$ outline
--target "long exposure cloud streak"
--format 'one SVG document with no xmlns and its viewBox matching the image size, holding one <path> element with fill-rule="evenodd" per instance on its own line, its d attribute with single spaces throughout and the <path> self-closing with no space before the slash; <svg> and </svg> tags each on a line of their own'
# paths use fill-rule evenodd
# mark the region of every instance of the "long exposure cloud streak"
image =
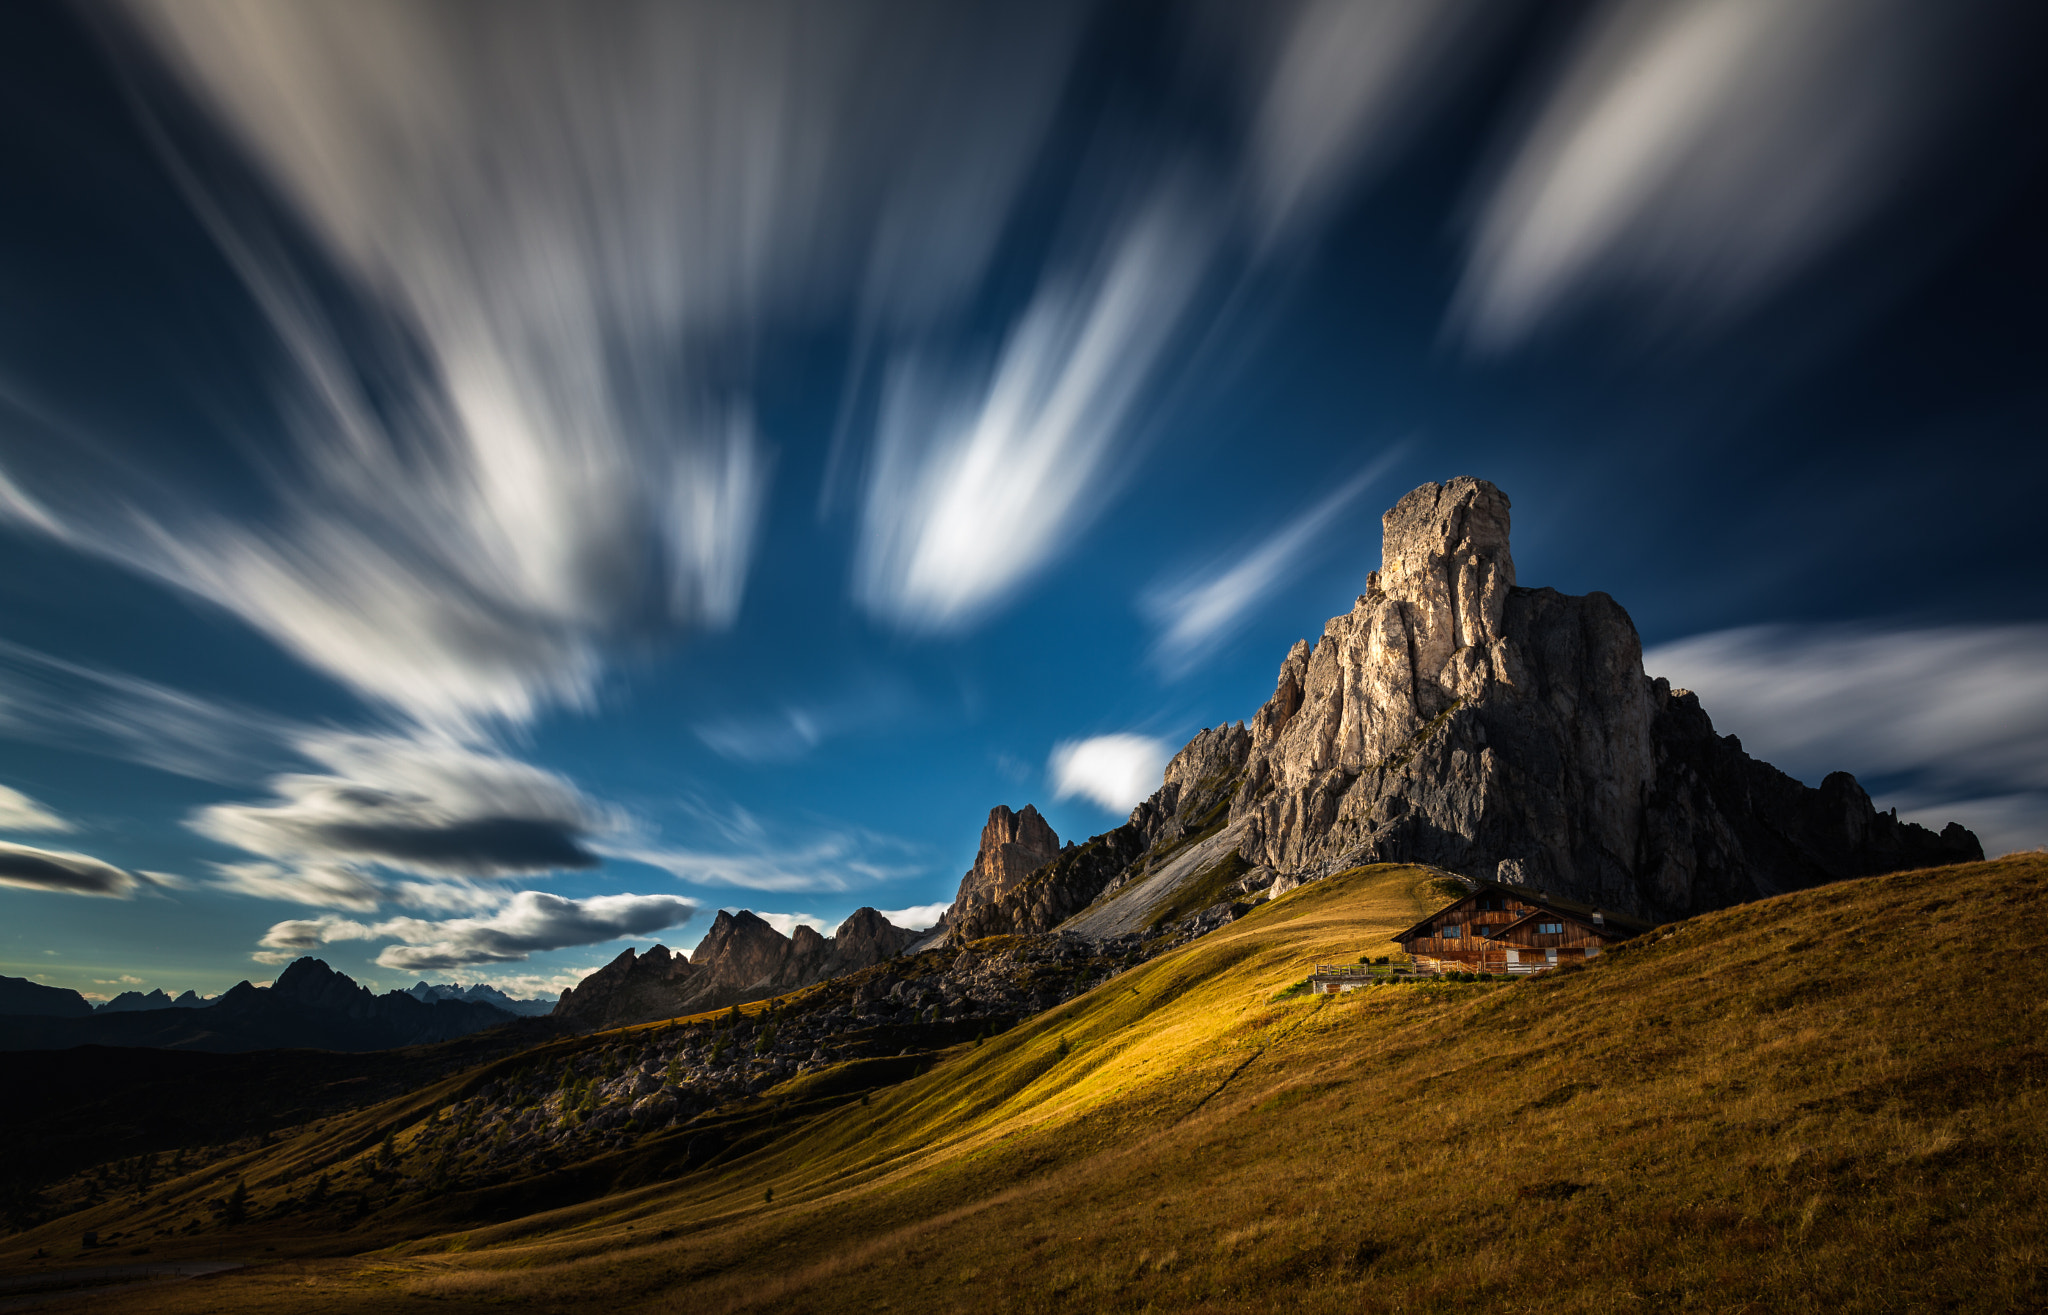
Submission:
<svg viewBox="0 0 2048 1315">
<path fill-rule="evenodd" d="M 1163 197 L 1127 225 L 1100 266 L 1084 277 L 1050 278 L 1014 328 L 979 398 L 962 404 L 907 362 L 889 387 L 865 510 L 857 568 L 862 599 L 871 609 L 915 631 L 956 630 L 976 618 L 1054 556 L 1104 496 L 1113 446 L 1203 273 L 1209 244 L 1199 229 L 1176 217 L 1174 203 Z"/>
<path fill-rule="evenodd" d="M 1625 0 L 1609 5 L 1572 57 L 1486 202 L 1461 299 L 1469 330 L 1481 344 L 1510 345 L 1568 301 L 1597 288 L 1632 291 L 1672 312 L 1706 319 L 1748 305 L 1862 217 L 1894 177 L 1940 100 L 1942 74 L 1934 53 L 1946 49 L 1940 8 L 1885 0 L 1681 0 Z"/>
<path fill-rule="evenodd" d="M 375 959 L 380 966 L 412 972 L 441 971 L 468 965 L 524 961 L 532 954 L 655 932 L 686 922 L 697 911 L 687 900 L 665 895 L 621 895 L 571 899 L 542 892 L 521 891 L 488 917 L 435 921 L 401 917 L 373 924 L 333 916 L 283 921 L 269 928 L 253 958 L 279 964 L 327 942 L 394 939 L 402 943 L 387 946 Z"/>
<path fill-rule="evenodd" d="M 890 332 L 916 329 L 974 289 L 1060 93 L 1084 10 L 1073 4 L 956 8 L 930 4 L 529 5 L 131 0 L 134 33 L 261 171 L 329 267 L 308 269 L 305 245 L 244 186 L 215 180 L 204 136 L 151 72 L 136 78 L 177 173 L 269 321 L 285 364 L 272 381 L 287 446 L 257 471 L 275 509 L 253 519 L 146 482 L 142 498 L 115 498 L 78 471 L 0 472 L 0 515 L 207 597 L 354 689 L 436 726 L 528 720 L 546 703 L 587 704 L 611 642 L 680 626 L 729 624 L 740 605 L 770 470 L 743 364 L 763 330 L 853 308 Z M 330 305 L 334 280 L 361 305 Z"/>
<path fill-rule="evenodd" d="M 1216 573 L 1153 591 L 1141 603 L 1160 631 L 1151 655 L 1169 677 L 1181 677 L 1242 623 L 1253 607 L 1270 593 L 1349 505 L 1400 458 L 1401 448 L 1375 462 L 1290 523 Z"/>
<path fill-rule="evenodd" d="M 1446 82 L 1455 57 L 1477 43 L 1480 6 L 1472 0 L 1306 0 L 1294 6 L 1282 26 L 1250 131 L 1251 167 L 1257 213 L 1253 226 L 1265 246 L 1310 224 L 1326 210 L 1342 186 L 1383 165 L 1407 138 Z"/>
</svg>

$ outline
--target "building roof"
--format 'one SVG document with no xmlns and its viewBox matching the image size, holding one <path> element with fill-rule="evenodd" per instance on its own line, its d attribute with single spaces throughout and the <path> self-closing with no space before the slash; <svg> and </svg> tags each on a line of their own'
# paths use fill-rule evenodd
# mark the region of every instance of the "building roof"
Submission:
<svg viewBox="0 0 2048 1315">
<path fill-rule="evenodd" d="M 1652 930 L 1657 924 L 1598 906 L 1552 896 L 1540 890 L 1482 879 L 1470 879 L 1474 889 L 1393 937 L 1396 942 L 1404 942 L 1426 934 L 1431 924 L 1445 914 L 1478 897 L 1491 894 L 1506 896 L 1590 927 L 1596 914 L 1600 915 L 1603 929 L 1615 932 L 1624 938 Z M 1519 925 L 1525 918 L 1507 926 Z"/>
</svg>

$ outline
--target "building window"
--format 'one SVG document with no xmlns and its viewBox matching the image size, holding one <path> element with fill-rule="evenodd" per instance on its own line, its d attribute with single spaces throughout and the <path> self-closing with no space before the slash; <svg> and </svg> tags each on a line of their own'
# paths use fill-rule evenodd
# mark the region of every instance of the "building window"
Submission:
<svg viewBox="0 0 2048 1315">
<path fill-rule="evenodd" d="M 1441 929 L 1439 933 L 1440 936 L 1447 939 L 1456 939 L 1461 937 L 1463 928 L 1457 925 L 1451 925 Z"/>
<path fill-rule="evenodd" d="M 1537 922 L 1536 929 L 1537 934 L 1562 934 L 1564 928 L 1562 922 Z"/>
</svg>

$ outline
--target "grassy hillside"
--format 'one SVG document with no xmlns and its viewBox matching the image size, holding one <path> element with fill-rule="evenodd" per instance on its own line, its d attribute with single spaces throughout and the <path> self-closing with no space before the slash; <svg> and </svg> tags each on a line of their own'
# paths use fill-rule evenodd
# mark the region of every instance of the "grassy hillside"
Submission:
<svg viewBox="0 0 2048 1315">
<path fill-rule="evenodd" d="M 1304 888 L 996 1039 L 957 1048 L 926 1073 L 815 1073 L 732 1115 L 730 1148 L 708 1166 L 679 1172 L 658 1137 L 613 1165 L 609 1195 L 488 1222 L 506 1203 L 440 1199 L 358 1235 L 292 1228 L 290 1216 L 164 1241 L 152 1258 L 240 1252 L 273 1263 L 144 1295 L 99 1297 L 94 1310 L 644 1309 L 648 1310 L 1491 1309 L 2021 1309 L 2048 1305 L 2048 1238 L 2043 1238 L 2045 966 L 2038 956 L 2048 860 L 2030 857 L 1844 883 L 1690 920 L 1573 969 L 1505 985 L 1381 986 L 1332 1001 L 1287 993 L 1314 960 L 1374 954 L 1439 898 L 1423 870 L 1373 867 Z M 455 1091 L 457 1080 L 209 1169 L 244 1176 L 260 1217 L 277 1194 L 302 1193 L 309 1166 L 353 1154 Z M 61 1226 L 147 1230 L 150 1208 L 110 1204 Z M 6 1265 L 59 1235 L 10 1238 Z M 402 1230 L 435 1235 L 391 1246 Z"/>
</svg>

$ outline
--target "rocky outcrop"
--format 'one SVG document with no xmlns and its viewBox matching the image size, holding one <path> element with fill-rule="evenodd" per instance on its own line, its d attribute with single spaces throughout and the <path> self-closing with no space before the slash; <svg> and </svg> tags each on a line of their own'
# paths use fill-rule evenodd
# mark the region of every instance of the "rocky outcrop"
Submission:
<svg viewBox="0 0 2048 1315">
<path fill-rule="evenodd" d="M 1643 673 L 1640 640 L 1625 610 L 1601 592 L 1579 597 L 1518 586 L 1509 544 L 1509 499 L 1486 480 L 1462 478 L 1413 490 L 1383 517 L 1383 562 L 1350 612 L 1329 621 L 1314 646 L 1298 642 L 1282 664 L 1273 695 L 1254 718 L 1228 810 L 1242 856 L 1295 882 L 1374 860 L 1424 862 L 1473 875 L 1527 882 L 1569 896 L 1650 917 L 1678 916 L 1821 881 L 1982 856 L 1974 837 L 1954 824 L 1940 835 L 1876 812 L 1853 778 L 1838 773 L 1815 790 L 1744 754 L 1734 739 L 1717 736 L 1695 698 Z M 1173 772 L 1154 803 L 1172 800 Z"/>
<path fill-rule="evenodd" d="M 1054 859 L 987 899 L 971 899 L 967 880 L 947 916 L 951 943 L 962 944 L 988 936 L 1045 932 L 1083 911 L 1102 896 L 1152 872 L 1173 855 L 1222 831 L 1251 745 L 1251 735 L 1242 724 L 1203 730 L 1167 764 L 1161 789 L 1137 807 L 1123 826 L 1061 850 Z"/>
<path fill-rule="evenodd" d="M 1357 864 L 1401 860 L 1517 883 L 1652 919 L 1671 918 L 1835 879 L 1981 858 L 1976 837 L 1954 823 L 1938 834 L 1877 811 L 1853 777 L 1837 772 L 1815 789 L 1747 756 L 1733 737 L 1718 736 L 1695 696 L 1644 674 L 1640 641 L 1626 610 L 1602 592 L 1579 597 L 1519 586 L 1510 546 L 1509 498 L 1486 480 L 1461 478 L 1413 490 L 1384 515 L 1382 563 L 1349 613 L 1329 620 L 1315 643 L 1297 642 L 1282 662 L 1272 696 L 1248 723 L 1203 730 L 1171 761 L 1159 790 L 1122 826 L 1078 846 L 991 897 L 962 898 L 949 913 L 954 941 L 1058 927 L 1089 936 L 1147 926 L 1215 894 L 1218 908 L 1263 886 L 1276 893 Z"/>
<path fill-rule="evenodd" d="M 630 949 L 562 995 L 551 1015 L 585 1029 L 608 1028 L 702 1012 L 788 992 L 864 968 L 898 955 L 916 938 L 916 933 L 892 925 L 871 907 L 855 911 L 830 939 L 803 924 L 787 937 L 751 911 L 720 912 L 694 952 L 687 957 L 657 944 L 643 955 Z"/>
<path fill-rule="evenodd" d="M 984 826 L 974 864 L 963 877 L 955 899 L 945 916 L 953 938 L 960 938 L 962 926 L 979 926 L 990 908 L 1012 898 L 1027 878 L 1062 852 L 1058 836 L 1030 804 L 1018 813 L 1001 804 L 993 808 Z"/>
<path fill-rule="evenodd" d="M 670 1016 L 670 1006 L 694 994 L 694 967 L 685 956 L 656 944 L 643 956 L 630 946 L 603 967 L 562 992 L 550 1015 L 578 1026 L 599 1027 L 621 1025 L 624 1020 L 637 1021 Z"/>
</svg>

